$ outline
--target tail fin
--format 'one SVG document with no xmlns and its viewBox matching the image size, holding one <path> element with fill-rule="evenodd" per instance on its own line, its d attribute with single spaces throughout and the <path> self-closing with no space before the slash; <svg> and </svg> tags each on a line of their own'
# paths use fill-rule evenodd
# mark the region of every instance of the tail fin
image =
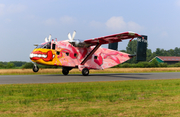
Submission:
<svg viewBox="0 0 180 117">
<path fill-rule="evenodd" d="M 138 37 L 137 40 L 137 53 L 136 60 L 139 61 L 146 61 L 146 57 L 147 43 L 147 36 L 145 35 L 140 35 L 143 37 Z"/>
<path fill-rule="evenodd" d="M 129 55 L 129 57 L 135 57 L 136 56 L 136 60 L 139 61 L 146 61 L 146 57 L 147 43 L 147 36 L 145 35 L 140 35 L 143 37 L 138 37 L 137 40 L 137 48 L 136 55 L 135 55 Z M 117 50 L 118 48 L 118 43 L 111 43 L 108 45 L 108 49 Z"/>
</svg>

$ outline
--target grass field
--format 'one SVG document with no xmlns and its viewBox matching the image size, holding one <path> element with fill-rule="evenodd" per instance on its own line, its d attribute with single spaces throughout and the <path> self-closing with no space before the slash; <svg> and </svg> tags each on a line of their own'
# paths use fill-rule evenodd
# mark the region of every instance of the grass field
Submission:
<svg viewBox="0 0 180 117">
<path fill-rule="evenodd" d="M 22 116 L 31 117 L 73 117 L 85 116 L 96 117 L 100 117 L 98 116 L 107 117 L 127 116 L 130 117 L 155 117 L 166 116 L 170 117 L 174 116 L 176 117 L 180 116 L 180 80 L 176 79 L 174 80 L 156 80 L 126 81 L 106 82 L 72 83 L 43 84 L 24 84 L 0 85 L 0 116 L 4 117 L 13 116 L 18 117 Z"/>
<path fill-rule="evenodd" d="M 171 67 L 169 68 L 112 68 L 101 70 L 90 70 L 90 73 L 133 73 L 150 72 L 180 72 L 180 67 Z M 41 69 L 36 73 L 33 72 L 32 69 L 0 69 L 0 75 L 16 75 L 33 74 L 62 74 L 62 69 Z M 70 72 L 70 74 L 81 74 L 81 72 L 77 69 L 72 69 Z"/>
<path fill-rule="evenodd" d="M 0 117 L 41 117 L 95 117 L 125 117 L 123 116 L 132 117 L 180 117 L 180 79 L 174 79 L 172 80 L 148 80 L 122 81 L 100 82 L 73 83 L 66 83 L 44 84 L 16 84 L 0 85 Z M 110 68 L 112 69 L 100 70 L 102 71 L 92 70 L 89 72 L 93 73 L 123 73 L 152 72 L 179 72 L 180 68 L 118 68 Z M 16 69 L 4 70 L 0 69 L 0 74 L 36 74 L 38 73 L 33 73 L 31 69 Z M 39 74 L 61 74 L 61 69 L 40 69 Z M 76 68 L 69 73 L 81 73 Z"/>
</svg>

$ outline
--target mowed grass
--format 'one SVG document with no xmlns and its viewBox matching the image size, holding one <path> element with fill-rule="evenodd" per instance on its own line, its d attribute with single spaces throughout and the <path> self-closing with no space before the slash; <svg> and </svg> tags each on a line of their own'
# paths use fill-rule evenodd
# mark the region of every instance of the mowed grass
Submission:
<svg viewBox="0 0 180 117">
<path fill-rule="evenodd" d="M 136 117 L 152 117 L 167 116 L 171 117 L 173 116 L 177 117 L 180 116 L 180 79 L 174 79 L 172 80 L 146 80 L 124 81 L 102 82 L 71 83 L 44 84 L 18 84 L 0 85 L 0 116 L 4 117 L 13 116 L 22 117 L 20 116 L 33 117 L 77 117 L 81 116 L 100 117 L 98 116 L 107 117 L 117 117 L 121 116 Z"/>
<path fill-rule="evenodd" d="M 90 70 L 90 74 L 93 73 L 134 73 L 151 72 L 180 72 L 180 67 L 171 67 L 173 68 L 169 67 L 171 68 L 112 68 L 101 70 Z M 0 69 L 0 75 L 26 75 L 43 74 L 62 74 L 62 69 L 39 69 L 39 71 L 35 73 L 31 70 L 33 69 Z M 77 68 L 73 69 L 72 69 L 69 74 L 81 74 L 81 70 L 80 72 Z"/>
</svg>

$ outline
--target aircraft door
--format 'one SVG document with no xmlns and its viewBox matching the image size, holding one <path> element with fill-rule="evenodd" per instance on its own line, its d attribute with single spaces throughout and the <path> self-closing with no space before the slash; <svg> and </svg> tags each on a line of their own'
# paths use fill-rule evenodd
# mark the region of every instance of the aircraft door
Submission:
<svg viewBox="0 0 180 117">
<path fill-rule="evenodd" d="M 56 46 L 55 42 L 53 45 L 52 43 L 52 50 L 55 50 Z"/>
</svg>

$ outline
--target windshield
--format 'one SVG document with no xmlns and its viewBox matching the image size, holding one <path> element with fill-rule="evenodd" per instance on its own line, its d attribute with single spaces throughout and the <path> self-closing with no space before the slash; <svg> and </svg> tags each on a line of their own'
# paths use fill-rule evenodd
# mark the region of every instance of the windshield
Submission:
<svg viewBox="0 0 180 117">
<path fill-rule="evenodd" d="M 51 42 L 47 42 L 49 43 L 44 43 L 40 45 L 39 45 L 35 48 L 40 48 L 51 49 Z"/>
</svg>

